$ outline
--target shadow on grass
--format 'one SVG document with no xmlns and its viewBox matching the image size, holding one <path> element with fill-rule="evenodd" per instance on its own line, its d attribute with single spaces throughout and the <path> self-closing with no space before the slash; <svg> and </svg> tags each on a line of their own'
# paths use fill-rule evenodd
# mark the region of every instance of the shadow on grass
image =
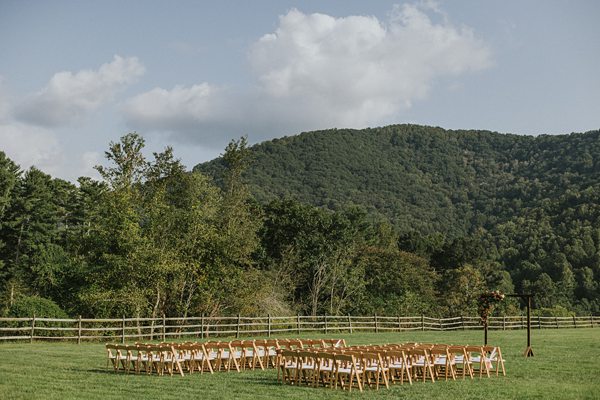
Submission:
<svg viewBox="0 0 600 400">
<path fill-rule="evenodd" d="M 263 376 L 247 375 L 244 380 L 260 386 L 272 387 L 275 386 L 282 386 L 281 382 L 277 381 L 277 379 Z"/>
</svg>

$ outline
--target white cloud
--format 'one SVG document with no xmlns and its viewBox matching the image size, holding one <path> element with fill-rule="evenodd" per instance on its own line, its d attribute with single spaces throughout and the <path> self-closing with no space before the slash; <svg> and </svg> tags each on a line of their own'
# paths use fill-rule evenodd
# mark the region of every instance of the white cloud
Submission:
<svg viewBox="0 0 600 400">
<path fill-rule="evenodd" d="M 73 180 L 82 175 L 96 176 L 92 168 L 100 158 L 100 153 L 85 151 L 78 155 L 67 149 L 74 147 L 60 141 L 59 136 L 65 131 L 65 127 L 72 122 L 97 109 L 112 98 L 120 89 L 134 81 L 144 72 L 144 68 L 136 58 L 123 58 L 116 55 L 111 62 L 103 64 L 96 70 L 84 70 L 76 72 L 60 72 L 54 75 L 43 89 L 20 102 L 10 98 L 0 79 L 0 149 L 24 169 L 34 166 L 51 175 Z"/>
<path fill-rule="evenodd" d="M 55 174 L 59 172 L 59 165 L 64 161 L 63 156 L 62 149 L 55 135 L 46 129 L 12 121 L 8 121 L 4 122 L 0 121 L 0 150 L 4 151 L 8 157 L 18 164 L 21 168 L 25 170 L 34 165 L 46 173 Z"/>
<path fill-rule="evenodd" d="M 187 87 L 177 86 L 170 90 L 157 88 L 132 98 L 124 108 L 125 118 L 133 129 L 153 130 L 172 133 L 177 139 L 204 144 L 218 142 L 220 137 L 249 133 L 252 141 L 303 130 L 336 127 L 361 127 L 391 122 L 415 102 L 427 97 L 438 79 L 481 70 L 491 66 L 491 50 L 468 27 L 452 25 L 434 2 L 423 2 L 418 5 L 407 4 L 395 7 L 385 23 L 371 16 L 353 16 L 338 18 L 323 14 L 305 14 L 295 9 L 280 17 L 278 29 L 258 39 L 249 50 L 249 60 L 256 75 L 256 85 L 248 90 L 223 89 L 204 83 Z"/>
<path fill-rule="evenodd" d="M 112 62 L 101 65 L 98 70 L 82 70 L 75 73 L 68 71 L 59 72 L 54 75 L 43 89 L 24 100 L 16 109 L 16 117 L 22 121 L 40 126 L 51 127 L 64 126 L 78 120 L 91 111 L 98 109 L 101 105 L 112 99 L 118 90 L 133 82 L 144 73 L 144 66 L 134 57 L 125 58 L 115 55 Z"/>
<path fill-rule="evenodd" d="M 95 170 L 95 166 L 100 164 L 103 160 L 101 152 L 91 151 L 86 151 L 81 155 L 77 169 L 77 174 L 72 178 L 77 178 L 81 176 L 91 177 L 95 179 L 100 179 L 99 173 Z"/>
<path fill-rule="evenodd" d="M 445 21 L 435 24 L 424 9 L 415 5 L 405 4 L 394 9 L 388 23 L 384 24 L 374 17 L 356 16 L 337 18 L 321 14 L 306 15 L 296 9 L 281 17 L 278 29 L 273 33 L 263 36 L 252 48 L 250 58 L 264 89 L 272 96 L 282 99 L 290 99 L 314 106 L 305 110 L 329 123 L 354 126 L 376 123 L 397 113 L 417 100 L 425 98 L 437 78 L 484 69 L 490 65 L 491 54 L 486 45 L 475 37 L 472 31 L 465 27 L 458 28 Z"/>
<path fill-rule="evenodd" d="M 214 99 L 218 89 L 205 83 L 189 87 L 177 86 L 170 90 L 156 88 L 136 96 L 128 101 L 124 108 L 133 120 L 162 129 L 170 127 L 175 129 L 182 126 L 209 118 L 214 108 Z"/>
<path fill-rule="evenodd" d="M 242 119 L 243 109 L 249 105 L 240 100 L 240 94 L 235 95 L 227 90 L 204 82 L 190 87 L 176 86 L 170 90 L 155 88 L 149 91 L 138 95 L 128 100 L 123 108 L 124 113 L 129 125 L 135 130 L 148 131 L 159 131 L 172 133 L 177 136 L 186 135 L 194 136 L 196 141 L 201 141 L 204 145 L 221 147 L 224 138 L 223 131 L 230 129 L 238 129 Z"/>
<path fill-rule="evenodd" d="M 54 135 L 46 129 L 25 124 L 15 121 L 12 117 L 12 110 L 11 103 L 8 92 L 4 86 L 2 77 L 0 77 L 0 151 L 4 151 L 6 155 L 23 168 L 26 169 L 35 164 L 40 168 L 51 166 L 56 160 L 61 158 L 61 153 L 58 141 Z"/>
</svg>

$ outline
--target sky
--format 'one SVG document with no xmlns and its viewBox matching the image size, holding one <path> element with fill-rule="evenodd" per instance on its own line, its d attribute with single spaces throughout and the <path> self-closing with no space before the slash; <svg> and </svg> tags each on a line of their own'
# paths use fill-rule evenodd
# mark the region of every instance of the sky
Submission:
<svg viewBox="0 0 600 400">
<path fill-rule="evenodd" d="M 600 129 L 600 2 L 595 0 L 407 1 L 320 0 L 316 1 L 258 0 L 185 1 L 131 0 L 0 0 L 0 149 L 25 170 L 33 165 L 52 176 L 72 181 L 81 176 L 99 177 L 93 167 L 104 162 L 104 151 L 124 134 L 135 131 L 145 138 L 148 155 L 170 146 L 188 168 L 219 156 L 229 141 L 246 136 L 251 144 L 316 129 L 373 127 L 401 123 L 413 123 L 453 129 L 481 129 L 526 135 L 563 134 Z"/>
</svg>

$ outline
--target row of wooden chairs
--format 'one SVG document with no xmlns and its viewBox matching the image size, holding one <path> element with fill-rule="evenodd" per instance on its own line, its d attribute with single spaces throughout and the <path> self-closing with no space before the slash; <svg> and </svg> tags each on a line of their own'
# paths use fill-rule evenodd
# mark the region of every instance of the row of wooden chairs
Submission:
<svg viewBox="0 0 600 400">
<path fill-rule="evenodd" d="M 156 373 L 158 375 L 164 375 L 166 371 L 170 376 L 176 372 L 183 375 L 183 370 L 179 353 L 172 345 L 168 344 L 127 345 L 111 344 L 107 344 L 106 348 L 108 356 L 107 361 L 107 368 L 109 363 L 111 363 L 115 372 L 121 370 L 128 373 L 132 371 L 139 374 L 142 370 L 148 374 Z"/>
<path fill-rule="evenodd" d="M 350 390 L 354 387 L 362 391 L 365 386 L 378 389 L 381 383 L 388 388 L 391 383 L 410 383 L 417 380 L 434 382 L 439 379 L 454 380 L 460 375 L 464 380 L 468 375 L 472 380 L 475 375 L 490 377 L 490 372 L 495 368 L 497 376 L 500 370 L 505 375 L 504 361 L 499 347 L 487 346 L 456 346 L 441 344 L 428 344 L 410 343 L 369 346 L 354 346 L 342 348 L 290 350 L 285 349 L 279 350 L 278 365 L 278 378 L 281 382 L 296 385 L 306 384 L 310 386 L 339 387 Z"/>
<path fill-rule="evenodd" d="M 113 370 L 118 371 L 164 375 L 166 372 L 170 375 L 177 373 L 184 375 L 184 371 L 191 374 L 195 372 L 236 371 L 273 368 L 277 365 L 277 350 L 321 349 L 342 347 L 346 345 L 344 339 L 267 339 L 265 340 L 245 340 L 175 343 L 165 343 L 157 344 L 137 343 L 132 345 L 112 344 L 106 344 L 107 356 L 107 365 L 112 362 Z"/>
</svg>

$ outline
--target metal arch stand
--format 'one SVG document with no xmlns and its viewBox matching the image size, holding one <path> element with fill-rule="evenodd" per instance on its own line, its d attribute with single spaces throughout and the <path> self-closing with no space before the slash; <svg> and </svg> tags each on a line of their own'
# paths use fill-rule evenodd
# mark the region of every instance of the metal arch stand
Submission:
<svg viewBox="0 0 600 400">
<path fill-rule="evenodd" d="M 533 350 L 531 346 L 531 304 L 532 294 L 509 294 L 505 296 L 512 297 L 517 297 L 521 298 L 527 302 L 527 347 L 524 352 L 524 357 L 533 357 L 534 355 Z"/>
</svg>

